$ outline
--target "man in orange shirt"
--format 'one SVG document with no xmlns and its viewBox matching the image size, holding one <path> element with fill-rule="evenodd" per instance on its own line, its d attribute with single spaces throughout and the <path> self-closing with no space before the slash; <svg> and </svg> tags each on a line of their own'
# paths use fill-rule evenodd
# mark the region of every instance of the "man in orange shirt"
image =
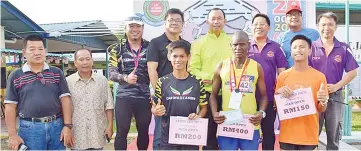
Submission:
<svg viewBox="0 0 361 151">
<path fill-rule="evenodd" d="M 312 91 L 313 98 L 315 105 L 316 109 L 320 112 L 324 112 L 326 110 L 328 97 L 328 92 L 326 84 L 327 84 L 325 76 L 320 72 L 313 68 L 308 65 L 308 57 L 310 53 L 311 49 L 311 40 L 306 37 L 302 35 L 296 35 L 291 41 L 291 55 L 295 63 L 294 66 L 283 72 L 279 76 L 277 80 L 276 89 L 276 95 L 279 94 L 284 97 L 289 98 L 293 94 L 293 90 L 311 87 Z M 317 148 L 318 142 L 318 134 L 319 128 L 318 113 L 309 115 L 282 120 L 280 123 L 280 148 L 283 150 L 313 150 Z"/>
</svg>

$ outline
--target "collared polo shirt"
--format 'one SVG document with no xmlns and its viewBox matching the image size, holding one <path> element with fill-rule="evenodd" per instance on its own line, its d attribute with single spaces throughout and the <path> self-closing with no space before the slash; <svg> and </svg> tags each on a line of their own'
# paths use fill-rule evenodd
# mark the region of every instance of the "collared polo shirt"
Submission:
<svg viewBox="0 0 361 151">
<path fill-rule="evenodd" d="M 327 81 L 328 84 L 335 84 L 339 82 L 342 78 L 344 71 L 347 72 L 351 71 L 358 68 L 359 66 L 357 62 L 351 53 L 351 50 L 349 46 L 345 43 L 338 41 L 334 36 L 334 47 L 331 51 L 327 57 L 327 55 L 323 46 L 321 39 L 319 39 L 313 43 L 312 47 L 312 51 L 309 57 L 309 62 L 310 66 L 311 66 L 324 74 L 325 74 Z"/>
<path fill-rule="evenodd" d="M 165 76 L 173 71 L 173 68 L 170 61 L 169 61 L 167 56 L 168 54 L 167 46 L 172 42 L 172 41 L 168 39 L 165 33 L 162 34 L 162 35 L 151 40 L 148 48 L 147 57 L 147 61 L 150 62 L 157 62 L 158 64 L 157 70 L 158 76 L 159 77 Z"/>
<path fill-rule="evenodd" d="M 286 57 L 288 64 L 288 68 L 292 67 L 294 65 L 294 61 L 291 56 L 291 40 L 297 35 L 303 35 L 307 37 L 313 41 L 317 40 L 319 38 L 319 34 L 317 30 L 310 28 L 303 27 L 300 31 L 294 32 L 290 30 L 289 30 L 285 32 L 281 33 L 277 40 L 277 41 L 281 46 L 286 56 Z"/>
<path fill-rule="evenodd" d="M 257 62 L 262 66 L 264 73 L 265 77 L 265 83 L 267 90 L 268 101 L 273 101 L 274 99 L 275 86 L 276 82 L 277 70 L 279 68 L 287 68 L 287 61 L 283 51 L 282 50 L 279 44 L 267 38 L 266 45 L 261 49 L 263 50 L 259 50 L 257 45 L 254 39 L 251 40 L 251 44 L 248 53 L 249 58 L 251 58 Z M 260 98 L 260 94 L 257 88 L 256 95 L 257 100 L 261 99 Z"/>
<path fill-rule="evenodd" d="M 28 63 L 25 63 L 22 68 L 14 71 L 8 77 L 6 94 L 4 103 L 10 103 L 17 104 L 17 112 L 20 117 L 31 118 L 35 118 L 55 115 L 62 112 L 60 98 L 67 96 L 71 96 L 63 73 L 60 69 L 56 67 L 52 67 L 45 63 L 42 72 L 38 73 L 32 72 Z"/>
</svg>

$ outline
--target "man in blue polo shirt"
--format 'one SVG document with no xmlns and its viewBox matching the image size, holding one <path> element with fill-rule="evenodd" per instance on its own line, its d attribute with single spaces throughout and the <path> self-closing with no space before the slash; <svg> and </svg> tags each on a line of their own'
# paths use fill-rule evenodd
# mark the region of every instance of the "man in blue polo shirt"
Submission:
<svg viewBox="0 0 361 151">
<path fill-rule="evenodd" d="M 317 30 L 309 28 L 303 27 L 302 26 L 302 12 L 300 7 L 298 3 L 292 3 L 292 4 L 288 6 L 286 13 L 286 22 L 289 28 L 289 30 L 283 33 L 281 33 L 277 40 L 277 41 L 281 46 L 286 56 L 286 57 L 288 64 L 288 68 L 292 67 L 294 63 L 294 62 L 291 56 L 291 40 L 294 36 L 299 35 L 303 35 L 309 38 L 313 41 L 317 40 L 319 37 Z"/>
<path fill-rule="evenodd" d="M 46 55 L 46 51 L 44 47 L 44 41 L 39 35 L 30 35 L 24 39 L 24 48 L 22 51 L 23 55 L 26 57 L 27 61 L 21 68 L 12 72 L 8 78 L 5 102 L 5 118 L 9 136 L 8 148 L 17 150 L 21 143 L 27 146 L 29 150 L 65 150 L 65 146 L 73 146 L 73 139 L 71 131 L 72 125 L 72 106 L 70 98 L 70 94 L 63 72 L 58 68 L 52 67 L 45 63 Z M 16 116 L 19 116 L 20 121 L 18 134 L 16 131 Z"/>
<path fill-rule="evenodd" d="M 321 37 L 317 41 L 313 42 L 312 52 L 309 58 L 309 62 L 312 67 L 316 69 L 325 74 L 327 81 L 327 85 L 329 93 L 330 100 L 327 108 L 325 112 L 319 114 L 319 119 L 320 133 L 325 121 L 325 125 L 327 137 L 327 150 L 339 150 L 339 140 L 341 139 L 343 111 L 344 109 L 342 91 L 343 87 L 352 81 L 357 75 L 357 68 L 359 67 L 356 61 L 352 55 L 350 47 L 345 43 L 338 41 L 334 35 L 336 28 L 337 18 L 336 14 L 331 12 L 327 12 L 322 14 L 317 17 L 318 29 Z M 347 73 L 343 76 L 344 71 Z"/>
<path fill-rule="evenodd" d="M 266 116 L 263 119 L 261 123 L 261 127 L 263 135 L 262 148 L 264 150 L 274 150 L 275 137 L 274 128 L 274 123 L 276 116 L 276 112 L 273 108 L 276 78 L 277 74 L 281 73 L 287 66 L 287 62 L 284 54 L 279 44 L 267 38 L 267 34 L 270 28 L 270 21 L 268 16 L 264 14 L 256 14 L 252 21 L 252 33 L 253 37 L 248 54 L 250 58 L 251 58 L 258 62 L 263 67 L 264 73 L 269 78 L 265 81 L 267 92 L 268 101 L 269 101 L 266 111 L 264 111 Z M 258 102 L 261 98 L 258 88 L 256 91 L 256 98 Z"/>
</svg>

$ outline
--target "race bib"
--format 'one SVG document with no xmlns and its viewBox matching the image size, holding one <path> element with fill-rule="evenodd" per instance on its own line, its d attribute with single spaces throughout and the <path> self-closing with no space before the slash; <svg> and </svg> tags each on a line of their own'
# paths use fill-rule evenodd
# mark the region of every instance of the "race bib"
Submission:
<svg viewBox="0 0 361 151">
<path fill-rule="evenodd" d="M 255 90 L 254 89 L 252 85 L 253 82 L 254 84 L 255 78 L 254 76 L 244 75 L 243 75 L 241 79 L 241 82 L 239 86 L 240 91 L 244 93 L 251 93 Z"/>
<path fill-rule="evenodd" d="M 231 95 L 229 103 L 228 108 L 235 109 L 240 109 L 240 107 L 242 100 L 243 95 L 242 92 L 238 92 L 234 91 L 231 93 Z"/>
</svg>

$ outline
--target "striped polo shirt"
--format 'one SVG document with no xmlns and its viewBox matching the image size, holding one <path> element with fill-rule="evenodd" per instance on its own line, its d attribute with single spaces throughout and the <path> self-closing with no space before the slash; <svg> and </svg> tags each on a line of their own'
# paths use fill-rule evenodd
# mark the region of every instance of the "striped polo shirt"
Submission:
<svg viewBox="0 0 361 151">
<path fill-rule="evenodd" d="M 42 72 L 36 73 L 32 72 L 28 63 L 25 63 L 22 68 L 14 71 L 9 75 L 7 82 L 6 94 L 4 103 L 8 103 L 17 104 L 17 112 L 20 117 L 27 118 L 32 118 L 49 116 L 54 115 L 61 113 L 61 105 L 60 98 L 66 96 L 70 96 L 68 86 L 62 71 L 59 68 L 50 66 L 45 63 Z"/>
</svg>

